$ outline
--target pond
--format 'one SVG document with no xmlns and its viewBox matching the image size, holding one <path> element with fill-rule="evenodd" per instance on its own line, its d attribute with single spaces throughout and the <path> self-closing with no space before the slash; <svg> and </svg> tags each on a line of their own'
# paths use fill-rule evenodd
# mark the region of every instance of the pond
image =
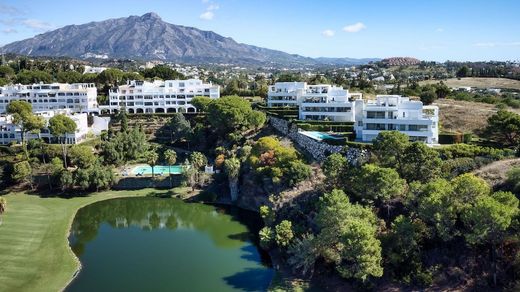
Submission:
<svg viewBox="0 0 520 292">
<path fill-rule="evenodd" d="M 194 203 L 186 203 L 179 199 L 146 197 L 115 199 L 98 202 L 80 209 L 74 219 L 69 240 L 72 249 L 82 263 L 82 269 L 66 291 L 265 291 L 269 285 L 274 273 L 270 265 L 269 257 L 258 248 L 256 235 L 261 225 L 261 220 L 257 214 L 234 208 L 226 208 Z"/>
</svg>

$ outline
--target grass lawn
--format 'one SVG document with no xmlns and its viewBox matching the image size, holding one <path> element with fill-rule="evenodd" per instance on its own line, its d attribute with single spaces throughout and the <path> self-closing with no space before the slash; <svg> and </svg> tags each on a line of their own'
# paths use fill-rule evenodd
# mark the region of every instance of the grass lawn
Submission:
<svg viewBox="0 0 520 292">
<path fill-rule="evenodd" d="M 161 191 L 149 189 L 134 191 L 110 191 L 93 194 L 85 197 L 63 198 L 44 198 L 23 193 L 6 195 L 7 205 L 7 211 L 2 215 L 0 229 L 0 291 L 61 291 L 69 282 L 80 264 L 71 250 L 67 239 L 72 221 L 78 209 L 94 202 L 107 199 L 122 197 L 144 196 L 150 194 L 167 194 L 168 191 Z"/>
</svg>

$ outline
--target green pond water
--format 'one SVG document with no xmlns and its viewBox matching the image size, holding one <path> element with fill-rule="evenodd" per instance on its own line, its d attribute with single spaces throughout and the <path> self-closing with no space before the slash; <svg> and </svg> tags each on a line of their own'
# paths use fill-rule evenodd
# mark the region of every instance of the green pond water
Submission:
<svg viewBox="0 0 520 292">
<path fill-rule="evenodd" d="M 98 202 L 80 209 L 74 219 L 69 240 L 73 251 L 79 258 L 82 264 L 82 269 L 66 291 L 266 291 L 274 274 L 268 256 L 261 252 L 257 246 L 257 232 L 261 226 L 261 221 L 257 214 L 233 208 L 224 208 L 194 203 L 186 203 L 178 199 L 149 197 L 116 199 Z"/>
</svg>

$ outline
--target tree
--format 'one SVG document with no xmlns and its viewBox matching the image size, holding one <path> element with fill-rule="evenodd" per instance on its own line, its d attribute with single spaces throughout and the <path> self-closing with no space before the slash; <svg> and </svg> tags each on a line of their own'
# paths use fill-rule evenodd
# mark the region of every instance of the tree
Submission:
<svg viewBox="0 0 520 292">
<path fill-rule="evenodd" d="M 320 230 L 316 239 L 320 250 L 320 255 L 328 263 L 334 264 L 336 269 L 343 278 L 352 278 L 364 281 L 369 277 L 381 277 L 383 273 L 380 241 L 376 237 L 377 228 L 376 225 L 377 220 L 373 212 L 369 209 L 356 204 L 351 204 L 348 198 L 342 190 L 334 190 L 330 193 L 324 194 L 320 199 L 320 205 L 316 221 Z"/>
<path fill-rule="evenodd" d="M 209 97 L 203 96 L 196 96 L 192 99 L 191 103 L 197 110 L 199 112 L 207 112 L 208 110 L 209 105 L 212 101 Z"/>
<path fill-rule="evenodd" d="M 67 168 L 67 134 L 76 132 L 77 127 L 76 123 L 70 118 L 62 114 L 58 114 L 49 119 L 49 130 L 52 135 L 60 139 L 60 143 L 62 146 L 62 151 L 63 157 L 64 167 Z"/>
<path fill-rule="evenodd" d="M 169 168 L 170 186 L 171 187 L 173 187 L 173 183 L 171 175 L 171 165 L 174 165 L 176 162 L 177 158 L 177 154 L 174 150 L 170 149 L 167 149 L 164 154 L 166 162 L 168 163 Z"/>
<path fill-rule="evenodd" d="M 238 198 L 238 180 L 240 172 L 241 163 L 239 159 L 234 157 L 233 158 L 227 159 L 225 160 L 224 164 L 224 168 L 227 175 L 228 176 L 230 193 L 231 199 L 232 201 L 236 201 Z"/>
<path fill-rule="evenodd" d="M 13 170 L 12 177 L 13 181 L 17 182 L 18 183 L 31 183 L 32 168 L 31 167 L 28 161 L 20 161 L 22 162 L 15 163 L 13 166 Z"/>
<path fill-rule="evenodd" d="M 437 96 L 437 98 L 441 99 L 446 97 L 447 95 L 451 93 L 451 89 L 442 81 L 439 82 L 439 83 L 435 85 L 435 92 Z"/>
<path fill-rule="evenodd" d="M 1 215 L 6 212 L 7 206 L 7 201 L 4 197 L 0 197 L 0 215 Z"/>
<path fill-rule="evenodd" d="M 12 122 L 20 128 L 21 134 L 21 141 L 24 152 L 27 160 L 29 158 L 28 155 L 26 137 L 27 133 L 33 131 L 37 131 L 44 127 L 44 121 L 42 117 L 34 115 L 32 111 L 32 105 L 26 101 L 20 100 L 13 100 L 7 105 L 6 109 L 6 113 L 12 115 Z"/>
<path fill-rule="evenodd" d="M 512 220 L 519 212 L 518 208 L 519 202 L 517 198 L 510 192 L 498 192 L 490 196 L 480 196 L 472 206 L 465 209 L 462 215 L 462 220 L 466 228 L 465 237 L 467 242 L 474 246 L 483 242 L 492 244 L 493 277 L 495 286 L 497 281 L 496 256 L 496 245 L 500 243 L 503 239 L 504 233 L 511 224 Z"/>
<path fill-rule="evenodd" d="M 82 74 L 76 71 L 64 71 L 57 73 L 57 78 L 58 82 L 63 83 L 79 83 L 81 82 L 83 77 Z"/>
<path fill-rule="evenodd" d="M 421 102 L 425 105 L 429 105 L 433 103 L 437 97 L 437 95 L 435 91 L 433 90 L 429 90 L 421 93 L 420 98 Z"/>
<path fill-rule="evenodd" d="M 467 77 L 469 74 L 469 68 L 465 65 L 459 69 L 456 74 L 457 77 L 459 78 L 463 77 Z"/>
<path fill-rule="evenodd" d="M 419 142 L 413 142 L 407 146 L 401 160 L 402 162 L 400 175 L 409 182 L 416 181 L 427 182 L 439 176 L 441 172 L 442 161 L 439 156 L 437 151 L 429 147 L 425 143 Z"/>
<path fill-rule="evenodd" d="M 520 142 L 520 115 L 506 110 L 500 110 L 488 118 L 488 125 L 486 131 L 490 138 L 494 138 L 498 142 L 511 146 L 517 146 Z"/>
<path fill-rule="evenodd" d="M 208 106 L 208 110 L 207 119 L 210 125 L 221 135 L 225 135 L 242 130 L 249 130 L 258 126 L 261 119 L 258 115 L 253 113 L 256 112 L 252 110 L 251 105 L 247 100 L 237 96 L 226 96 L 212 101 Z M 254 118 L 250 117 L 255 114 Z"/>
<path fill-rule="evenodd" d="M 358 175 L 354 177 L 354 181 L 352 185 L 352 191 L 360 198 L 362 202 L 369 204 L 376 202 L 381 205 L 385 205 L 387 208 L 387 215 L 389 216 L 391 201 L 396 199 L 402 196 L 406 189 L 406 181 L 400 178 L 398 173 L 393 169 L 380 167 L 373 164 L 366 164 L 362 166 Z"/>
<path fill-rule="evenodd" d="M 287 220 L 282 220 L 275 228 L 275 241 L 278 246 L 283 247 L 287 247 L 291 242 L 294 236 L 292 228 L 292 222 Z"/>
<path fill-rule="evenodd" d="M 207 159 L 205 155 L 203 153 L 199 152 L 192 152 L 189 157 L 189 160 L 194 167 L 197 171 L 199 170 L 206 165 L 207 165 Z"/>
<path fill-rule="evenodd" d="M 323 173 L 325 174 L 326 178 L 327 185 L 333 188 L 339 188 L 342 184 L 342 175 L 347 165 L 347 160 L 345 156 L 339 153 L 330 154 L 326 159 L 323 164 Z"/>
<path fill-rule="evenodd" d="M 253 111 L 249 114 L 248 118 L 249 120 L 248 122 L 253 129 L 258 129 L 262 127 L 265 124 L 266 120 L 266 114 L 262 112 L 258 111 Z"/>
<path fill-rule="evenodd" d="M 417 195 L 418 199 L 417 213 L 419 217 L 423 221 L 431 226 L 434 233 L 440 238 L 445 241 L 449 240 L 456 234 L 455 225 L 457 217 L 457 208 L 454 206 L 452 198 L 453 194 L 453 186 L 446 179 L 436 179 L 420 187 L 419 195 Z"/>
<path fill-rule="evenodd" d="M 313 274 L 316 261 L 319 255 L 319 249 L 316 243 L 315 238 L 313 234 L 305 234 L 300 238 L 295 238 L 293 242 L 288 249 L 288 253 L 290 256 L 287 262 L 291 266 L 296 270 L 300 270 L 303 275 Z"/>
<path fill-rule="evenodd" d="M 16 82 L 22 84 L 33 84 L 42 82 L 45 83 L 51 83 L 53 78 L 52 77 L 49 73 L 43 71 L 37 70 L 21 70 L 17 75 Z"/>
<path fill-rule="evenodd" d="M 195 189 L 196 184 L 198 180 L 197 181 L 198 170 L 193 166 L 189 164 L 183 164 L 183 169 L 182 174 L 185 181 L 192 189 L 193 192 Z"/>
<path fill-rule="evenodd" d="M 70 151 L 69 156 L 73 164 L 81 168 L 88 168 L 93 165 L 96 161 L 97 158 L 94 154 L 92 149 L 88 146 L 79 145 L 75 145 L 71 147 Z"/>
<path fill-rule="evenodd" d="M 259 211 L 260 215 L 264 221 L 265 224 L 268 225 L 272 225 L 274 222 L 276 218 L 276 217 L 275 213 L 273 209 L 265 205 L 261 205 L 263 206 L 260 206 Z"/>
<path fill-rule="evenodd" d="M 293 186 L 297 184 L 298 183 L 303 181 L 311 176 L 311 168 L 306 164 L 301 161 L 297 160 L 295 161 L 290 161 L 286 167 L 285 168 L 285 178 L 289 186 Z"/>
<path fill-rule="evenodd" d="M 182 139 L 187 139 L 189 136 L 193 131 L 190 124 L 186 119 L 182 113 L 175 113 L 172 117 L 169 122 L 169 126 L 171 130 L 171 142 L 173 143 Z"/>
<path fill-rule="evenodd" d="M 157 65 L 152 68 L 143 70 L 142 74 L 144 77 L 153 79 L 154 78 L 159 78 L 163 80 L 175 80 L 179 79 L 182 80 L 187 78 L 182 74 L 177 71 L 172 69 L 166 65 Z"/>
<path fill-rule="evenodd" d="M 104 167 L 98 164 L 92 167 L 89 172 L 89 186 L 97 191 L 101 189 L 107 189 L 112 186 L 115 180 L 114 174 L 110 168 Z"/>
<path fill-rule="evenodd" d="M 158 154 L 157 153 L 154 149 L 150 150 L 146 153 L 146 158 L 147 162 L 152 168 L 152 177 L 154 177 L 154 168 L 156 165 L 159 158 Z"/>
<path fill-rule="evenodd" d="M 403 158 L 406 149 L 409 145 L 409 139 L 407 135 L 403 133 L 396 131 L 381 131 L 373 142 L 373 151 L 376 156 L 378 161 L 381 166 L 394 168 L 400 173 L 402 173 L 403 162 Z"/>
<path fill-rule="evenodd" d="M 467 173 L 459 176 L 453 179 L 451 183 L 453 187 L 453 194 L 452 198 L 453 204 L 457 209 L 459 211 L 467 207 L 475 202 L 479 197 L 488 196 L 491 192 L 489 185 L 483 179 L 478 177 L 471 173 Z"/>
<path fill-rule="evenodd" d="M 70 188 L 74 185 L 74 179 L 71 172 L 65 169 L 61 171 L 59 178 L 59 184 L 61 188 L 62 191 L 64 191 Z"/>
<path fill-rule="evenodd" d="M 414 220 L 399 214 L 391 224 L 390 232 L 385 236 L 386 257 L 390 265 L 392 272 L 396 274 L 399 278 L 415 278 L 415 280 L 419 280 L 417 276 L 422 269 L 421 252 L 421 245 L 426 232 L 424 223 L 418 219 Z"/>
<path fill-rule="evenodd" d="M 264 249 L 269 249 L 274 239 L 274 233 L 271 227 L 266 227 L 268 226 L 264 227 L 259 231 L 260 246 Z"/>
</svg>

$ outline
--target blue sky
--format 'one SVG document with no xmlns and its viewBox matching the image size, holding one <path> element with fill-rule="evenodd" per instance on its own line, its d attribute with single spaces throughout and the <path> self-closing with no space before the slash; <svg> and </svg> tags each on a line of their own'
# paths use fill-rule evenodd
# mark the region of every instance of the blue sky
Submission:
<svg viewBox="0 0 520 292">
<path fill-rule="evenodd" d="M 312 57 L 372 57 L 411 56 L 426 60 L 444 61 L 449 60 L 520 60 L 520 0 L 489 0 L 383 1 L 351 1 L 255 0 L 147 0 L 92 0 L 88 1 L 58 0 L 37 1 L 23 0 L 0 0 L 0 45 L 34 36 L 45 31 L 71 24 L 77 24 L 133 15 L 140 15 L 152 11 L 158 13 L 166 22 L 210 30 L 240 42 Z"/>
</svg>

